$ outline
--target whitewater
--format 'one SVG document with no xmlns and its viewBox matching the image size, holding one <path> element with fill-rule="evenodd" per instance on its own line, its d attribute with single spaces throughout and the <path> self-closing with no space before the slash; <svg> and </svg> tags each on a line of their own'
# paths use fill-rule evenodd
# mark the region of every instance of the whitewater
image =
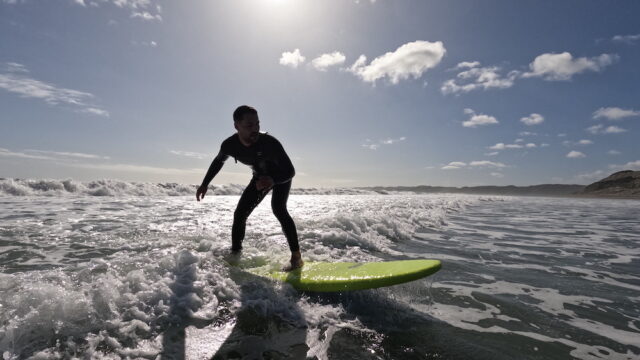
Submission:
<svg viewBox="0 0 640 360">
<path fill-rule="evenodd" d="M 304 260 L 361 262 L 427 258 L 442 260 L 442 271 L 426 279 L 382 289 L 327 294 L 301 293 L 284 284 L 257 277 L 242 269 L 286 262 L 289 256 L 287 242 L 269 206 L 269 196 L 249 217 L 241 262 L 233 267 L 227 262 L 233 213 L 243 185 L 214 185 L 203 202 L 195 202 L 195 185 L 134 183 L 111 180 L 92 181 L 0 179 L 0 354 L 3 359 L 360 359 L 640 359 L 640 202 L 631 200 L 490 196 L 450 194 L 379 193 L 357 189 L 294 189 L 287 204 L 298 229 Z"/>
</svg>

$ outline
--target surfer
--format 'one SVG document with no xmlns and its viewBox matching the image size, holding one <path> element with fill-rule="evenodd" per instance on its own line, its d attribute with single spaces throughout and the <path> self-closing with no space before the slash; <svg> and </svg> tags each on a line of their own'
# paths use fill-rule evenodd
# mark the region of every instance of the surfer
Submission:
<svg viewBox="0 0 640 360">
<path fill-rule="evenodd" d="M 286 205 L 291 186 L 292 179 L 295 174 L 294 168 L 288 156 L 279 141 L 274 137 L 266 133 L 260 133 L 259 120 L 257 110 L 247 105 L 241 105 L 233 113 L 234 126 L 237 132 L 222 142 L 219 152 L 212 162 L 196 194 L 197 201 L 205 197 L 209 184 L 218 173 L 229 156 L 242 163 L 250 166 L 253 171 L 253 177 L 243 192 L 235 210 L 232 228 L 232 254 L 239 254 L 242 248 L 242 244 L 245 234 L 246 220 L 254 209 L 260 203 L 270 190 L 273 190 L 271 204 L 273 212 L 281 225 L 291 252 L 290 264 L 283 270 L 290 271 L 303 266 L 295 223 L 289 214 Z"/>
</svg>

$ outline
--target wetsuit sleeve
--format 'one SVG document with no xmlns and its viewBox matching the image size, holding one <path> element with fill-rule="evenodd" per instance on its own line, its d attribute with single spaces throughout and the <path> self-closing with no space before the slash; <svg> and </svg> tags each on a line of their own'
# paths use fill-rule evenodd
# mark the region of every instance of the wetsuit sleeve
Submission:
<svg viewBox="0 0 640 360">
<path fill-rule="evenodd" d="M 291 180 L 295 175 L 295 170 L 291 161 L 280 142 L 274 139 L 274 149 L 275 161 L 277 165 L 277 171 L 271 175 L 275 184 L 280 184 L 285 183 Z"/>
<path fill-rule="evenodd" d="M 217 156 L 213 160 L 202 182 L 202 186 L 208 186 L 211 181 L 215 177 L 222 167 L 225 161 L 228 159 L 229 155 L 226 155 L 223 151 L 222 146 Z"/>
</svg>

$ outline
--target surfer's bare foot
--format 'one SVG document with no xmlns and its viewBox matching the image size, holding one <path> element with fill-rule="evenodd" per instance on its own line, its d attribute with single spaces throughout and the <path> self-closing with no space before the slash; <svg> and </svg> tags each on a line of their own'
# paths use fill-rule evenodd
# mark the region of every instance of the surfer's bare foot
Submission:
<svg viewBox="0 0 640 360">
<path fill-rule="evenodd" d="M 282 270 L 286 272 L 289 272 L 302 267 L 304 263 L 302 259 L 300 251 L 295 251 L 297 252 L 292 252 L 291 260 L 289 265 L 284 267 Z"/>
<path fill-rule="evenodd" d="M 240 250 L 232 250 L 225 258 L 225 259 L 229 264 L 233 266 L 237 266 L 239 264 L 242 253 L 242 251 Z"/>
</svg>

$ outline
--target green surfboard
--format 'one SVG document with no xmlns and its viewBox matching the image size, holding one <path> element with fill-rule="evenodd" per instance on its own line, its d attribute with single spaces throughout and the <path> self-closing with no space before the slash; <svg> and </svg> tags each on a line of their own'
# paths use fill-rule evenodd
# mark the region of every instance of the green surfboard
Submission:
<svg viewBox="0 0 640 360">
<path fill-rule="evenodd" d="M 301 269 L 297 269 L 291 272 L 285 272 L 277 270 L 270 270 L 264 267 L 251 269 L 246 269 L 251 273 L 291 284 L 295 288 L 302 291 L 323 292 L 334 292 L 369 289 L 394 285 L 416 280 L 430 275 L 438 271 L 441 267 L 441 262 L 437 260 L 401 260 L 399 261 L 355 263 L 347 262 L 330 263 L 326 262 L 307 262 Z"/>
</svg>

